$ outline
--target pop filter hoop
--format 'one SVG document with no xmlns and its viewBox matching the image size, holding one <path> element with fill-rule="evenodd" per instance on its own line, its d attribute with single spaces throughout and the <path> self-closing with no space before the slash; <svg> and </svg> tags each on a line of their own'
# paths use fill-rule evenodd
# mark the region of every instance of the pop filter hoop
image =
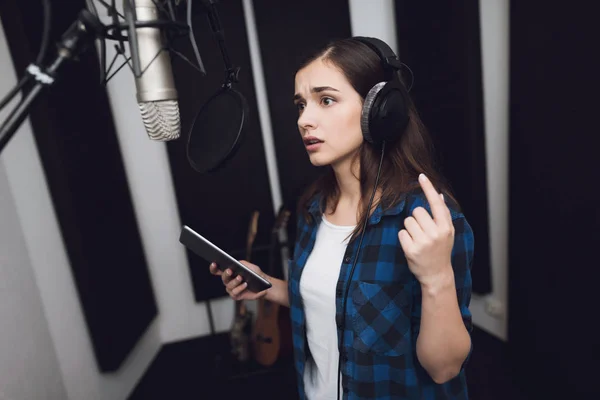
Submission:
<svg viewBox="0 0 600 400">
<path fill-rule="evenodd" d="M 249 111 L 247 102 L 243 95 L 229 84 L 221 87 L 199 110 L 194 117 L 188 136 L 186 147 L 186 155 L 192 168 L 200 174 L 214 172 L 226 164 L 238 150 L 243 140 L 243 126 Z M 219 108 L 217 105 L 227 103 L 227 109 Z M 193 133 L 204 127 L 208 128 L 204 131 Z M 232 114 L 239 109 L 239 116 Z M 217 129 L 220 125 L 224 129 Z M 224 112 L 213 112 L 219 110 Z M 205 123 L 208 119 L 209 123 Z"/>
</svg>

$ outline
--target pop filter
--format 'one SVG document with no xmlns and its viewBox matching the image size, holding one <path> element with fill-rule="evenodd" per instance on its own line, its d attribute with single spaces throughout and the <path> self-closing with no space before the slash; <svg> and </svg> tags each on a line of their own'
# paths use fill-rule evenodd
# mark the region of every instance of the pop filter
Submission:
<svg viewBox="0 0 600 400">
<path fill-rule="evenodd" d="M 248 106 L 244 97 L 229 85 L 225 85 L 200 108 L 193 121 L 189 133 L 186 150 L 189 163 L 199 173 L 213 172 L 226 163 L 235 153 L 241 144 L 243 124 L 248 112 Z"/>
</svg>

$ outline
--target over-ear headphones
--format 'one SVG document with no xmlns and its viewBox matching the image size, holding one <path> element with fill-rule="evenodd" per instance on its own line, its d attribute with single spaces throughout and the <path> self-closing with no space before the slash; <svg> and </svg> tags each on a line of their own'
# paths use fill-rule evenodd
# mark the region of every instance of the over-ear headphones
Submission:
<svg viewBox="0 0 600 400">
<path fill-rule="evenodd" d="M 361 116 L 361 127 L 364 139 L 371 144 L 378 145 L 385 141 L 386 143 L 396 141 L 404 133 L 409 121 L 409 107 L 410 101 L 407 89 L 400 79 L 399 70 L 404 66 L 390 47 L 380 39 L 368 37 L 353 37 L 353 39 L 365 44 L 377 54 L 381 60 L 385 75 L 385 81 L 378 83 L 372 87 L 365 98 Z"/>
</svg>

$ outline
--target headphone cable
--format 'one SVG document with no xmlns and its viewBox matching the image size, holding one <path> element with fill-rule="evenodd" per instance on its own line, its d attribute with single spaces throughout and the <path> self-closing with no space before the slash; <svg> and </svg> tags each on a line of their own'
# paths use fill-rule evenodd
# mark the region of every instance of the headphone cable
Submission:
<svg viewBox="0 0 600 400">
<path fill-rule="evenodd" d="M 372 205 L 379 181 L 385 150 L 385 141 L 383 141 L 382 145 L 380 161 L 375 182 L 365 217 L 364 216 L 363 227 L 359 243 L 357 252 L 352 265 L 349 276 L 346 282 L 344 296 L 342 301 L 341 328 L 342 329 L 341 340 L 339 340 L 338 353 L 338 362 L 337 385 L 336 389 L 337 391 L 337 399 L 340 400 L 340 390 L 341 368 L 341 361 L 343 349 L 345 328 L 346 302 L 353 274 L 359 255 L 366 228 L 370 215 Z"/>
</svg>

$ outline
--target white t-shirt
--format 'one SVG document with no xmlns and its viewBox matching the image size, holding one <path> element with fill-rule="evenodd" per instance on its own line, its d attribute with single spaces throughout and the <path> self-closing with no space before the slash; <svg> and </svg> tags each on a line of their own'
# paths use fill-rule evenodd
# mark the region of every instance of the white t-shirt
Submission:
<svg viewBox="0 0 600 400">
<path fill-rule="evenodd" d="M 305 392 L 308 400 L 337 400 L 337 392 L 336 388 L 339 356 L 337 329 L 335 321 L 336 311 L 336 286 L 339 278 L 340 270 L 347 244 L 347 238 L 356 226 L 339 226 L 331 223 L 323 217 L 317 232 L 315 246 L 308 258 L 301 276 L 300 285 L 300 293 L 303 301 L 306 320 L 307 341 L 312 357 L 307 358 L 304 374 Z M 340 393 L 341 391 L 341 377 L 340 379 Z"/>
</svg>

